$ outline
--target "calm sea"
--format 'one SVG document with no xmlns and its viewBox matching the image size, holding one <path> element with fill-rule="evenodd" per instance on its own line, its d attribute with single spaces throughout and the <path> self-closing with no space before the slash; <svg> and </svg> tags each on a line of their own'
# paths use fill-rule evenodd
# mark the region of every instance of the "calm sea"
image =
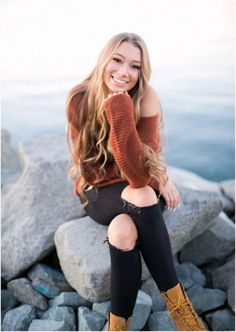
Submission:
<svg viewBox="0 0 236 332">
<path fill-rule="evenodd" d="M 199 72 L 197 66 L 186 69 L 180 66 L 173 71 L 157 68 L 153 69 L 151 83 L 155 86 L 160 98 L 164 114 L 166 145 L 164 154 L 169 165 L 184 168 L 194 172 L 207 179 L 217 181 L 234 178 L 235 161 L 234 154 L 234 84 L 232 68 L 211 68 L 207 67 Z M 11 80 L 3 82 L 2 113 L 2 127 L 10 130 L 13 144 L 17 145 L 19 141 L 39 137 L 45 134 L 65 134 L 65 127 L 66 121 L 64 108 L 66 95 L 69 89 L 82 79 L 75 76 L 68 77 L 36 80 Z"/>
</svg>

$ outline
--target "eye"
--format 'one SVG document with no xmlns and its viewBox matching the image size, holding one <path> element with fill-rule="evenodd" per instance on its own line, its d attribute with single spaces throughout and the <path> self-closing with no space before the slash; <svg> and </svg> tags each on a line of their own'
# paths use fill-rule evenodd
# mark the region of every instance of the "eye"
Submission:
<svg viewBox="0 0 236 332">
<path fill-rule="evenodd" d="M 139 70 L 140 68 L 141 70 L 141 67 L 136 65 L 131 66 L 135 69 Z"/>
<path fill-rule="evenodd" d="M 118 63 L 122 61 L 118 58 L 114 57 L 113 60 Z"/>
</svg>

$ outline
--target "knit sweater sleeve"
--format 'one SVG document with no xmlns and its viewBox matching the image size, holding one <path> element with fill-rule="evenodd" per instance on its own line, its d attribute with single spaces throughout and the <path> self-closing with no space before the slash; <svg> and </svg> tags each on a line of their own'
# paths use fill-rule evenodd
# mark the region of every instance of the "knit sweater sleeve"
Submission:
<svg viewBox="0 0 236 332">
<path fill-rule="evenodd" d="M 77 111 L 82 99 L 82 94 L 80 93 L 76 94 L 78 95 L 73 96 L 73 97 L 70 102 L 70 106 L 67 111 L 68 128 L 70 129 L 70 136 L 73 143 L 77 138 L 79 133 L 78 124 L 78 115 Z"/>
<path fill-rule="evenodd" d="M 104 105 L 106 115 L 110 125 L 109 142 L 116 162 L 118 166 L 125 175 L 131 187 L 136 188 L 142 187 L 148 184 L 151 178 L 146 168 L 145 170 L 145 156 L 143 146 L 137 131 L 134 118 L 134 108 L 132 99 L 128 96 L 124 94 L 118 94 L 109 98 Z"/>
</svg>

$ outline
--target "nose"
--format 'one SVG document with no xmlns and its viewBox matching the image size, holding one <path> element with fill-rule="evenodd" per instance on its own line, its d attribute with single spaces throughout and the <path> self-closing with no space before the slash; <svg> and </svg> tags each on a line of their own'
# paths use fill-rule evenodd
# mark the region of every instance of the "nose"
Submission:
<svg viewBox="0 0 236 332">
<path fill-rule="evenodd" d="M 117 71 L 117 74 L 121 77 L 127 77 L 129 74 L 129 69 L 128 64 L 125 64 L 125 63 L 121 65 Z"/>
</svg>

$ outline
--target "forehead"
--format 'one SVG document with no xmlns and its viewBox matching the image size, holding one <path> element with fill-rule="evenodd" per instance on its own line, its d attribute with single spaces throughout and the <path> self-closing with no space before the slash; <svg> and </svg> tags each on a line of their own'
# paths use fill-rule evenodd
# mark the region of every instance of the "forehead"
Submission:
<svg viewBox="0 0 236 332">
<path fill-rule="evenodd" d="M 122 44 L 115 49 L 114 54 L 118 54 L 124 57 L 126 60 L 131 61 L 136 61 L 141 62 L 141 53 L 140 49 L 136 46 L 129 42 L 123 42 Z"/>
</svg>

